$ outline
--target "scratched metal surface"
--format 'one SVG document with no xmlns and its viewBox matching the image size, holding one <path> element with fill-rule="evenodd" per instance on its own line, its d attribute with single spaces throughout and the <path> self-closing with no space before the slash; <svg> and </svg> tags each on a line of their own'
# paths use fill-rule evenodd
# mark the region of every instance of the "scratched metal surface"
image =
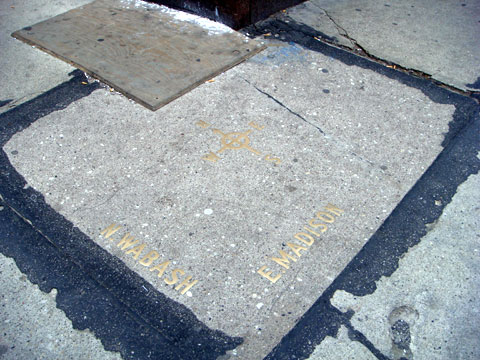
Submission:
<svg viewBox="0 0 480 360">
<path fill-rule="evenodd" d="M 120 92 L 150 109 L 155 110 L 222 72 L 241 62 L 264 48 L 259 42 L 251 40 L 221 24 L 180 12 L 172 11 L 154 4 L 125 0 L 98 0 L 91 3 L 15 32 L 13 36 L 39 48 L 75 66 L 108 84 Z"/>
</svg>

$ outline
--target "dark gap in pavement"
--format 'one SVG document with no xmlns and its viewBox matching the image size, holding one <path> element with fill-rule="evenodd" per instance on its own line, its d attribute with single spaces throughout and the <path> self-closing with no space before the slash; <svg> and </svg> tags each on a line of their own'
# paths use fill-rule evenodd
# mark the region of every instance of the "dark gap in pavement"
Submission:
<svg viewBox="0 0 480 360">
<path fill-rule="evenodd" d="M 6 105 L 7 105 L 13 101 L 13 99 L 9 99 L 5 100 L 0 100 L 0 107 L 2 107 Z"/>
<path fill-rule="evenodd" d="M 266 358 L 266 360 L 287 359 L 306 359 L 323 340 L 327 336 L 335 336 L 342 323 L 338 314 L 339 310 L 330 305 L 330 300 L 337 290 L 344 290 L 356 296 L 362 296 L 373 293 L 376 289 L 376 283 L 382 276 L 390 276 L 398 267 L 398 260 L 427 233 L 426 225 L 434 222 L 439 218 L 445 206 L 450 203 L 458 188 L 469 176 L 480 172 L 480 159 L 476 156 L 480 151 L 480 115 L 477 108 L 477 114 L 470 114 L 470 122 L 456 136 L 452 135 L 449 144 L 440 154 L 435 161 L 413 187 L 362 249 L 292 329 Z M 440 207 L 434 203 L 441 200 Z M 349 321 L 342 324 L 348 325 Z"/>
<path fill-rule="evenodd" d="M 470 84 L 466 84 L 467 86 L 475 89 L 479 89 L 480 91 L 480 77 L 478 77 L 476 81 L 474 83 Z"/>
</svg>

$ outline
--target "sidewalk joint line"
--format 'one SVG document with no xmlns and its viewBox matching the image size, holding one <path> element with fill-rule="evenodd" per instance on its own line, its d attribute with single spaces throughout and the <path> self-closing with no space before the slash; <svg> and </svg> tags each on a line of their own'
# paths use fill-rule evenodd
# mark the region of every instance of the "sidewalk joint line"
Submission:
<svg viewBox="0 0 480 360">
<path fill-rule="evenodd" d="M 60 254 L 73 263 L 77 267 L 82 270 L 87 276 L 109 293 L 130 312 L 132 318 L 140 319 L 144 323 L 148 325 L 152 329 L 159 334 L 163 334 L 161 329 L 150 323 L 149 319 L 145 315 L 137 313 L 137 311 L 133 310 L 130 306 L 115 294 L 111 290 L 109 287 L 96 277 L 75 258 L 70 255 L 69 253 L 65 252 L 63 248 L 59 246 L 30 220 L 26 217 L 18 210 L 7 202 L 0 192 L 0 202 L 10 210 L 25 223 L 32 228 L 32 230 L 44 239 L 48 243 L 55 248 L 58 252 Z M 63 311 L 68 318 L 67 312 L 64 309 L 58 308 Z"/>
</svg>

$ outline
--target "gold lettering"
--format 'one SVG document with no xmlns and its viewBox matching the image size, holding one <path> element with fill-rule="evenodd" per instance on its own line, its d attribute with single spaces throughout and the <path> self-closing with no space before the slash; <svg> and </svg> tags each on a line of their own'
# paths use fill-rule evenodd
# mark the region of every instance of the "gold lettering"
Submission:
<svg viewBox="0 0 480 360">
<path fill-rule="evenodd" d="M 295 238 L 299 240 L 309 246 L 311 246 L 314 242 L 315 241 L 314 238 L 310 235 L 306 233 L 302 232 L 295 234 L 294 237 Z M 308 241 L 306 240 L 305 237 L 308 239 L 310 240 Z"/>
<path fill-rule="evenodd" d="M 271 260 L 272 260 L 283 267 L 287 269 L 289 269 L 289 262 L 288 258 L 295 262 L 298 260 L 295 257 L 289 254 L 282 250 L 279 250 L 279 252 L 281 256 L 281 258 L 272 257 Z"/>
<path fill-rule="evenodd" d="M 267 155 L 266 155 L 264 159 L 267 161 L 269 161 L 273 162 L 278 165 L 282 162 L 280 158 L 274 157 L 273 157 L 269 154 Z"/>
<path fill-rule="evenodd" d="M 281 275 L 281 274 L 276 275 L 278 276 L 272 277 L 271 278 L 272 271 L 264 271 L 268 269 L 267 266 L 263 266 L 256 272 L 259 274 L 263 277 L 264 277 L 273 283 L 275 283 L 280 279 Z"/>
<path fill-rule="evenodd" d="M 210 151 L 209 154 L 206 155 L 201 158 L 204 160 L 205 160 L 213 162 L 217 162 L 220 158 L 214 153 Z"/>
<path fill-rule="evenodd" d="M 194 280 L 190 282 L 189 282 L 192 277 L 193 276 L 189 276 L 174 288 L 178 291 L 184 286 L 186 287 L 180 292 L 182 295 L 184 294 L 198 282 L 198 280 Z"/>
<path fill-rule="evenodd" d="M 196 125 L 203 128 L 206 128 L 210 126 L 210 124 L 202 120 L 200 120 L 196 122 Z"/>
<path fill-rule="evenodd" d="M 301 255 L 300 251 L 303 250 L 307 251 L 307 248 L 297 244 L 293 243 L 287 243 L 287 246 L 291 248 L 294 253 L 299 257 L 301 257 Z"/>
<path fill-rule="evenodd" d="M 314 236 L 320 237 L 323 232 L 327 231 L 328 227 L 325 223 L 335 223 L 335 216 L 340 216 L 344 211 L 329 203 L 324 209 L 326 211 L 319 211 L 315 213 L 315 218 L 309 220 L 308 223 L 309 227 L 305 225 L 303 227 L 306 232 L 298 232 L 293 237 L 309 247 L 307 247 L 303 246 L 297 243 L 291 243 L 289 242 L 286 244 L 289 248 L 296 256 L 296 257 L 288 253 L 283 250 L 279 250 L 280 257 L 275 257 L 269 258 L 279 265 L 287 269 L 290 269 L 290 260 L 296 262 L 302 255 L 301 251 L 307 251 L 310 246 L 314 244 L 315 240 Z M 279 274 L 273 277 L 271 270 L 267 266 L 263 266 L 256 272 L 274 284 L 283 275 Z M 285 274 L 285 269 L 281 271 Z"/>
<path fill-rule="evenodd" d="M 162 263 L 157 265 L 150 269 L 150 271 L 158 271 L 158 276 L 160 279 L 163 275 L 165 271 L 170 263 L 170 261 L 166 261 Z"/>
<path fill-rule="evenodd" d="M 115 223 L 110 224 L 108 227 L 101 231 L 100 235 L 104 236 L 107 240 L 110 237 L 120 229 L 121 228 L 120 224 L 117 228 Z"/>
<path fill-rule="evenodd" d="M 117 247 L 121 247 L 121 250 L 125 250 L 129 247 L 134 245 L 139 242 L 139 240 L 135 240 L 133 236 L 130 236 L 130 233 L 128 233 L 124 235 L 121 240 L 117 245 Z M 134 240 L 136 241 L 133 241 Z"/>
<path fill-rule="evenodd" d="M 179 279 L 178 278 L 177 273 L 181 274 L 179 275 L 183 275 L 186 273 L 181 269 L 177 269 L 179 268 L 172 270 L 172 279 L 165 278 L 164 280 L 166 284 L 172 285 L 178 282 Z"/>
<path fill-rule="evenodd" d="M 131 253 L 133 254 L 134 259 L 138 259 L 139 256 L 141 252 L 142 252 L 146 245 L 145 244 L 141 244 L 127 251 L 126 252 L 127 255 Z"/>
<path fill-rule="evenodd" d="M 312 220 L 309 220 L 308 224 L 314 228 L 316 228 L 321 227 L 320 231 L 323 233 L 324 232 L 328 229 L 327 225 L 326 225 L 322 223 L 314 223 L 315 219 L 310 219 Z"/>
<path fill-rule="evenodd" d="M 257 123 L 253 121 L 252 121 L 248 124 L 252 127 L 258 130 L 262 130 L 266 127 L 265 126 L 261 126 Z"/>
<path fill-rule="evenodd" d="M 318 219 L 327 223 L 332 223 L 336 220 L 335 219 L 333 216 L 326 212 L 318 211 L 320 212 L 316 212 L 315 214 Z"/>
<path fill-rule="evenodd" d="M 330 212 L 336 215 L 336 216 L 340 216 L 345 211 L 341 209 L 340 209 L 333 205 L 329 203 L 325 208 L 325 210 Z"/>
<path fill-rule="evenodd" d="M 148 267 L 153 263 L 153 261 L 159 258 L 159 255 L 157 251 L 152 250 L 142 258 L 139 262 L 140 264 L 145 266 Z"/>
</svg>

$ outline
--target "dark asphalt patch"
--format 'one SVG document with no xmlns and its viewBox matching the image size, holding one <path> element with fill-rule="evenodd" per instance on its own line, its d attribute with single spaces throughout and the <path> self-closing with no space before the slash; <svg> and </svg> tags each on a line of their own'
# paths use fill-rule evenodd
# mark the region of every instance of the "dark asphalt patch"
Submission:
<svg viewBox="0 0 480 360">
<path fill-rule="evenodd" d="M 120 351 L 124 359 L 214 359 L 241 344 L 242 338 L 232 338 L 218 331 L 211 330 L 198 320 L 190 310 L 155 290 L 151 285 L 127 267 L 119 260 L 105 251 L 45 203 L 43 195 L 31 188 L 25 188 L 26 182 L 11 165 L 3 149 L 0 153 L 0 192 L 3 209 L 0 213 L 0 251 L 5 255 L 14 259 L 19 269 L 44 291 L 48 292 L 53 288 L 58 289 L 57 304 L 72 321 L 74 327 L 81 330 L 87 328 L 91 329 L 108 350 Z M 35 121 L 51 113 L 65 108 L 74 101 L 86 96 L 101 86 L 96 83 L 85 85 L 86 79 L 81 71 L 75 71 L 73 79 L 28 102 L 0 115 L 0 143 L 2 147 L 16 133 L 26 128 Z"/>
<path fill-rule="evenodd" d="M 9 99 L 5 100 L 0 100 L 0 107 L 2 107 L 6 105 L 7 105 L 13 101 L 13 99 Z"/>
<path fill-rule="evenodd" d="M 468 87 L 480 90 L 480 77 L 478 77 L 476 81 L 474 83 L 470 84 L 466 84 Z"/>
</svg>

